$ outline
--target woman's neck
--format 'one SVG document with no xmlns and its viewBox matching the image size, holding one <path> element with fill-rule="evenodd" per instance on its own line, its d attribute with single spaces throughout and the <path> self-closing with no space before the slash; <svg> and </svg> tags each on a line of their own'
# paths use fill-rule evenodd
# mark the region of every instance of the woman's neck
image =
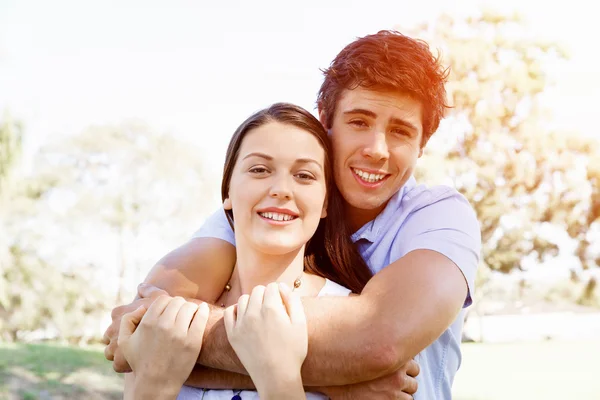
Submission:
<svg viewBox="0 0 600 400">
<path fill-rule="evenodd" d="M 280 255 L 266 254 L 237 241 L 236 246 L 236 251 L 237 261 L 231 278 L 232 291 L 241 294 L 250 294 L 254 287 L 260 285 L 266 285 L 272 282 L 282 282 L 293 288 L 294 281 L 303 274 L 304 266 L 304 246 L 295 251 Z"/>
</svg>

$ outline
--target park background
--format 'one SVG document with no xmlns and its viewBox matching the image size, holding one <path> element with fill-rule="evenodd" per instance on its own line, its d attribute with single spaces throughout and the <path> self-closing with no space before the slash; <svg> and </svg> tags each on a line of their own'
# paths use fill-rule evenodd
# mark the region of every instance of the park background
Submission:
<svg viewBox="0 0 600 400">
<path fill-rule="evenodd" d="M 466 320 L 462 364 L 453 387 L 456 400 L 535 399 L 600 399 L 600 287 L 600 149 L 597 122 L 600 87 L 597 40 L 600 29 L 591 5 L 581 0 L 553 4 L 530 1 L 360 1 L 328 2 L 312 0 L 293 3 L 270 1 L 195 2 L 191 1 L 66 1 L 0 0 L 0 399 L 120 399 L 121 378 L 113 373 L 97 342 L 109 322 L 111 307 L 132 298 L 136 285 L 162 255 L 186 241 L 219 204 L 219 187 L 226 144 L 237 125 L 254 111 L 277 101 L 293 102 L 314 112 L 323 69 L 344 46 L 358 37 L 384 29 L 396 29 L 429 42 L 451 69 L 447 90 L 453 107 L 428 145 L 416 173 L 421 183 L 452 185 L 466 195 L 476 210 L 482 227 L 483 249 L 474 302 Z"/>
</svg>

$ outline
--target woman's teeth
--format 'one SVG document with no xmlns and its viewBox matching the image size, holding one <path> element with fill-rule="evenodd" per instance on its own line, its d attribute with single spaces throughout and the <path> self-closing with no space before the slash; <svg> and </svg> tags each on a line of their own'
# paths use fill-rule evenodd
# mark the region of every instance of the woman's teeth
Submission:
<svg viewBox="0 0 600 400">
<path fill-rule="evenodd" d="M 270 212 L 262 212 L 258 214 L 265 218 L 277 221 L 289 221 L 295 219 L 296 217 L 286 214 Z"/>
</svg>

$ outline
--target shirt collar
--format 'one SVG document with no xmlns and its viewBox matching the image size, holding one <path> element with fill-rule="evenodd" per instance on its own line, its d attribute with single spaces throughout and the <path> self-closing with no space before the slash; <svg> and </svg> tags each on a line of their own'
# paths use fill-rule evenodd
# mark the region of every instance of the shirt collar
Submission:
<svg viewBox="0 0 600 400">
<path fill-rule="evenodd" d="M 401 201 L 406 193 L 416 186 L 416 180 L 412 175 L 401 189 L 390 199 L 382 212 L 376 216 L 374 220 L 368 222 L 354 233 L 351 238 L 353 242 L 363 239 L 373 243 L 378 236 L 388 220 L 389 220 L 400 206 Z"/>
</svg>

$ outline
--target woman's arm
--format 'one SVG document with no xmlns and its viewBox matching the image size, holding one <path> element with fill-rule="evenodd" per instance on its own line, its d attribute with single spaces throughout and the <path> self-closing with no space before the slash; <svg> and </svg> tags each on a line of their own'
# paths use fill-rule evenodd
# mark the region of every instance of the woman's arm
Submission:
<svg viewBox="0 0 600 400">
<path fill-rule="evenodd" d="M 183 245 L 169 253 L 159 260 L 149 273 L 144 282 L 167 291 L 169 295 L 202 300 L 212 304 L 217 300 L 231 276 L 236 259 L 235 247 L 227 241 L 215 238 L 194 238 Z"/>
</svg>

